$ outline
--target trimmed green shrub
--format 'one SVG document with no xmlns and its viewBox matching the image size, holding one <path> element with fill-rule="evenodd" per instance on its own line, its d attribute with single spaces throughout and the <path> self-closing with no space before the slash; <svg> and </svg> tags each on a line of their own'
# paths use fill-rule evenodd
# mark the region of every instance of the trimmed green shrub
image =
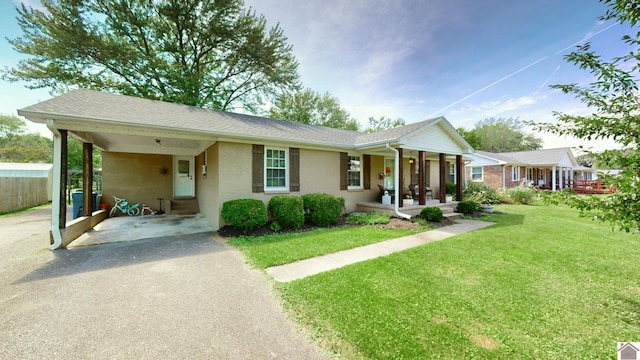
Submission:
<svg viewBox="0 0 640 360">
<path fill-rule="evenodd" d="M 302 198 L 298 196 L 276 195 L 271 198 L 268 204 L 268 212 L 273 217 L 274 221 L 277 225 L 273 225 L 272 228 L 277 227 L 280 229 L 285 229 L 298 230 L 304 223 L 304 207 Z"/>
<path fill-rule="evenodd" d="M 514 188 L 510 188 L 505 191 L 505 195 L 512 200 L 513 203 L 528 204 L 532 203 L 536 196 L 536 192 L 533 188 L 529 187 L 518 187 Z"/>
<path fill-rule="evenodd" d="M 462 201 L 457 204 L 457 211 L 466 214 L 470 214 L 475 213 L 478 209 L 479 211 L 479 205 L 477 202 L 471 201 Z"/>
<path fill-rule="evenodd" d="M 480 204 L 497 204 L 502 202 L 499 194 L 497 190 L 484 183 L 480 182 L 469 182 L 463 190 L 463 200 L 467 200 L 474 201 Z"/>
<path fill-rule="evenodd" d="M 446 190 L 446 194 L 450 195 L 455 196 L 457 192 L 457 188 L 455 183 L 451 182 L 446 182 L 445 185 Z"/>
<path fill-rule="evenodd" d="M 266 205 L 261 200 L 253 199 L 238 199 L 229 201 L 223 203 L 221 215 L 225 223 L 242 229 L 245 233 L 254 228 L 264 225 L 268 222 Z"/>
<path fill-rule="evenodd" d="M 427 221 L 438 222 L 442 221 L 443 217 L 443 214 L 441 209 L 437 207 L 427 207 L 422 209 L 419 216 Z"/>
<path fill-rule="evenodd" d="M 345 206 L 345 202 L 344 198 L 337 198 L 333 195 L 321 193 L 316 193 L 312 194 L 307 194 L 302 196 L 304 203 L 304 210 L 313 224 L 317 226 L 325 227 L 336 223 L 342 214 Z"/>
<path fill-rule="evenodd" d="M 370 212 L 366 213 L 362 212 L 354 212 L 349 214 L 347 218 L 347 222 L 351 224 L 367 225 L 384 224 L 388 224 L 390 220 L 390 216 L 386 214 L 374 212 Z"/>
</svg>

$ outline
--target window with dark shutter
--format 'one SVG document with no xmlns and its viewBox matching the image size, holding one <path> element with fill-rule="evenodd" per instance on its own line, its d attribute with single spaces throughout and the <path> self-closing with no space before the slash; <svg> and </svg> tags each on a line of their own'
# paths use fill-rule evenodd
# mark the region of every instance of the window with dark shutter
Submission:
<svg viewBox="0 0 640 360">
<path fill-rule="evenodd" d="M 370 172 L 371 164 L 371 156 L 369 155 L 363 155 L 363 185 L 364 189 L 370 189 L 371 187 L 371 176 Z"/>
</svg>

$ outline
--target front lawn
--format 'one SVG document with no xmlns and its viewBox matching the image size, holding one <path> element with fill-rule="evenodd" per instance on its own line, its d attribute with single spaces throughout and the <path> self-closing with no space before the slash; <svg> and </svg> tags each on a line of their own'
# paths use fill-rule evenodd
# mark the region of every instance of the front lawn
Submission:
<svg viewBox="0 0 640 360">
<path fill-rule="evenodd" d="M 329 229 L 320 229 L 307 232 L 253 237 L 244 237 L 232 238 L 228 243 L 243 251 L 254 265 L 261 268 L 279 265 L 365 245 L 428 230 L 428 228 L 419 230 L 401 229 L 387 229 L 369 226 L 361 227 L 345 227 Z"/>
<path fill-rule="evenodd" d="M 611 231 L 609 226 L 578 217 L 576 211 L 563 207 L 510 205 L 496 207 L 502 214 L 489 216 L 497 225 L 391 255 L 278 286 L 287 305 L 299 321 L 309 328 L 326 348 L 346 359 L 508 358 L 583 359 L 616 358 L 616 341 L 640 341 L 640 236 Z M 278 258 L 288 251 L 285 243 L 298 240 L 294 238 L 263 248 Z M 262 268 L 285 260 L 259 262 Z M 321 246 L 310 239 L 308 246 Z M 329 230 L 339 235 L 342 230 Z"/>
</svg>

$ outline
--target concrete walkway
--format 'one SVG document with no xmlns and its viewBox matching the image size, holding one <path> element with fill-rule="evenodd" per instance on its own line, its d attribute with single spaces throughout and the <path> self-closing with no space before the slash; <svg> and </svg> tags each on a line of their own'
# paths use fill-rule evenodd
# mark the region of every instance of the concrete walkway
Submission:
<svg viewBox="0 0 640 360">
<path fill-rule="evenodd" d="M 459 219 L 457 224 L 421 233 L 380 242 L 356 248 L 299 261 L 293 263 L 267 268 L 266 272 L 279 282 L 289 282 L 356 263 L 387 255 L 436 241 L 442 240 L 456 235 L 483 228 L 496 224 L 491 222 Z"/>
</svg>

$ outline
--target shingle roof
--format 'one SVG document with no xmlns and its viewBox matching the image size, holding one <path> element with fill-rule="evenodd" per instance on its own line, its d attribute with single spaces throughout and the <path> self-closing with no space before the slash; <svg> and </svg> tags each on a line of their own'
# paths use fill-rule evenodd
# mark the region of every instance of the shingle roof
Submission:
<svg viewBox="0 0 640 360">
<path fill-rule="evenodd" d="M 528 164 L 532 165 L 541 164 L 555 164 L 560 162 L 567 153 L 571 153 L 571 148 L 565 147 L 566 148 L 543 149 L 528 151 L 514 152 L 494 153 L 477 150 L 476 153 L 512 164 Z"/>
<path fill-rule="evenodd" d="M 76 121 L 117 123 L 126 126 L 137 126 L 176 130 L 185 130 L 214 135 L 257 139 L 300 142 L 319 145 L 351 148 L 366 144 L 386 142 L 392 143 L 409 134 L 433 123 L 447 120 L 441 117 L 369 134 L 358 132 L 305 124 L 295 122 L 200 108 L 198 107 L 84 89 L 79 89 L 19 110 L 17 112 L 33 121 L 44 122 L 47 118 L 58 119 L 72 119 Z"/>
<path fill-rule="evenodd" d="M 255 116 L 233 113 L 135 97 L 106 93 L 93 90 L 79 89 L 19 110 L 19 114 L 32 118 L 38 115 L 57 115 L 64 118 L 86 119 L 132 125 L 157 127 L 169 129 L 185 129 L 214 134 L 251 136 L 266 139 L 294 140 L 315 143 L 328 143 L 347 146 L 355 144 L 357 138 L 361 133 L 357 132 L 280 120 L 269 119 Z"/>
</svg>

